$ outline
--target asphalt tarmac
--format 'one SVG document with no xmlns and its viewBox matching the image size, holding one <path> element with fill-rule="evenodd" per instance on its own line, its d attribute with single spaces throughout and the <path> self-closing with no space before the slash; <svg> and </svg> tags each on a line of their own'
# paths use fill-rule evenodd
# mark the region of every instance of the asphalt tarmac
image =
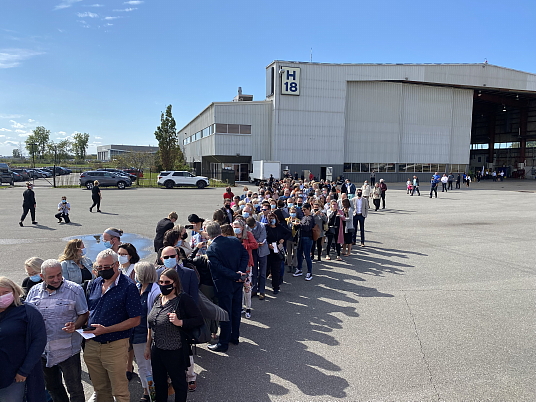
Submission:
<svg viewBox="0 0 536 402">
<path fill-rule="evenodd" d="M 269 291 L 266 301 L 253 300 L 252 318 L 241 321 L 241 344 L 231 345 L 227 353 L 212 353 L 204 346 L 198 347 L 195 358 L 198 389 L 187 396 L 191 401 L 536 401 L 536 311 L 536 280 L 534 262 L 534 236 L 536 180 L 508 181 L 472 183 L 471 187 L 439 194 L 437 199 L 428 198 L 429 185 L 421 185 L 421 196 L 407 196 L 403 183 L 388 184 L 386 209 L 371 213 L 366 220 L 366 248 L 357 247 L 343 262 L 325 261 L 313 263 L 313 281 L 287 274 L 280 294 L 274 297 Z M 111 225 L 146 238 L 148 260 L 154 260 L 150 247 L 157 221 L 174 209 L 179 215 L 179 223 L 185 224 L 187 215 L 194 212 L 207 219 L 221 203 L 223 189 L 103 189 L 102 213 L 89 213 L 90 192 L 83 189 L 53 189 L 36 181 L 37 225 L 31 225 L 29 216 L 23 228 L 19 227 L 23 187 L 0 189 L 0 274 L 21 283 L 25 275 L 23 263 L 28 257 L 57 258 L 64 248 L 66 237 L 97 235 Z M 53 215 L 63 194 L 71 204 L 71 224 L 58 224 Z M 131 382 L 131 401 L 138 401 L 142 394 L 137 376 Z M 88 377 L 84 372 L 84 384 L 88 399 L 92 392 Z"/>
</svg>

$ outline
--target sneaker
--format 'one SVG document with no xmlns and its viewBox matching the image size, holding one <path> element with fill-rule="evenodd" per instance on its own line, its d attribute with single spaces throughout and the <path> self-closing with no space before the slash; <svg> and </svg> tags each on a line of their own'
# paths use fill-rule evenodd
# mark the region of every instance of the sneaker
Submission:
<svg viewBox="0 0 536 402">
<path fill-rule="evenodd" d="M 273 292 L 274 295 L 280 294 L 279 293 L 280 290 L 278 289 L 274 289 Z"/>
<path fill-rule="evenodd" d="M 309 281 L 312 280 L 313 277 L 311 273 L 308 272 L 306 275 L 305 280 Z"/>
<path fill-rule="evenodd" d="M 265 300 L 265 295 L 264 293 L 260 293 L 258 299 L 261 300 Z"/>
<path fill-rule="evenodd" d="M 242 308 L 241 313 L 241 314 L 245 314 L 246 313 L 246 309 L 244 308 Z"/>
<path fill-rule="evenodd" d="M 20 227 L 23 227 L 23 223 L 21 220 L 19 223 Z"/>
<path fill-rule="evenodd" d="M 245 313 L 245 318 L 249 319 L 251 318 L 251 314 L 250 309 L 247 309 Z"/>
<path fill-rule="evenodd" d="M 296 269 L 296 270 L 293 275 L 295 277 L 301 276 L 303 274 L 302 271 L 303 270 Z"/>
<path fill-rule="evenodd" d="M 196 381 L 191 381 L 189 382 L 188 383 L 188 390 L 189 392 L 193 392 L 196 391 Z"/>
<path fill-rule="evenodd" d="M 33 224 L 35 225 L 39 223 L 36 221 L 32 221 L 32 225 Z"/>
</svg>

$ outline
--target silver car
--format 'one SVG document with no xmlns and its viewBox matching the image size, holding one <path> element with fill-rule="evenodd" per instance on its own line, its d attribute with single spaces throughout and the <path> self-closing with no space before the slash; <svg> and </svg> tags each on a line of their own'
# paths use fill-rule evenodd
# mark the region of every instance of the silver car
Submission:
<svg viewBox="0 0 536 402">
<path fill-rule="evenodd" d="M 94 184 L 94 180 L 98 180 L 99 186 L 104 187 L 116 186 L 120 189 L 123 189 L 132 185 L 132 181 L 128 177 L 117 175 L 111 172 L 103 171 L 87 171 L 80 174 L 79 185 L 84 186 L 88 189 L 92 189 Z"/>
</svg>

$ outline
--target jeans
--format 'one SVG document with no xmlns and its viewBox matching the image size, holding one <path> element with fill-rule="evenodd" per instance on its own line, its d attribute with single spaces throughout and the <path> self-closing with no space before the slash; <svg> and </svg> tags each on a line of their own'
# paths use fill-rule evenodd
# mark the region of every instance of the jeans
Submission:
<svg viewBox="0 0 536 402">
<path fill-rule="evenodd" d="M 416 191 L 420 197 L 420 195 L 419 186 L 413 186 L 413 189 L 411 195 L 413 196 Z"/>
<path fill-rule="evenodd" d="M 242 301 L 243 283 L 238 282 L 233 284 L 232 292 L 218 292 L 217 294 L 219 306 L 228 312 L 230 321 L 220 321 L 220 331 L 219 342 L 223 348 L 227 348 L 230 341 L 235 342 L 239 342 L 239 333 L 241 317 Z"/>
<path fill-rule="evenodd" d="M 267 267 L 267 256 L 259 257 L 257 251 L 258 250 L 253 250 L 254 265 L 252 271 L 252 291 L 264 294 L 265 292 L 266 277 Z"/>
<path fill-rule="evenodd" d="M 357 227 L 359 222 L 361 244 L 364 244 L 365 238 L 364 228 L 365 218 L 363 215 L 354 215 L 353 218 L 354 229 L 353 238 L 353 243 L 356 243 Z"/>
<path fill-rule="evenodd" d="M 81 377 L 81 364 L 80 353 L 78 353 L 52 367 L 46 367 L 46 359 L 42 358 L 42 365 L 46 388 L 50 394 L 54 402 L 84 402 L 85 400 Z M 67 388 L 67 392 L 62 382 L 62 376 Z"/>
<path fill-rule="evenodd" d="M 312 267 L 311 252 L 313 240 L 309 237 L 302 237 L 300 240 L 297 253 L 298 261 L 298 270 L 302 270 L 304 256 L 307 263 L 308 273 L 312 273 Z"/>
<path fill-rule="evenodd" d="M 447 183 L 443 183 L 442 181 L 442 192 L 446 192 L 448 191 L 447 188 Z"/>
<path fill-rule="evenodd" d="M 138 344 L 134 344 L 132 345 L 134 352 L 135 359 L 138 366 L 138 372 L 141 383 L 143 388 L 148 389 L 147 377 L 152 375 L 151 363 L 150 359 L 146 360 L 144 356 L 145 348 L 147 343 L 140 343 Z"/>
<path fill-rule="evenodd" d="M 156 402 L 166 402 L 168 399 L 168 384 L 167 379 L 169 374 L 175 393 L 175 401 L 178 402 L 186 401 L 188 392 L 184 362 L 183 349 L 173 350 L 164 350 L 153 346 L 151 349 L 151 365 L 153 374 L 153 378 L 155 386 Z"/>
<path fill-rule="evenodd" d="M 5 402 L 22 402 L 24 397 L 26 382 L 15 382 L 15 380 L 12 384 L 7 387 L 0 389 L 0 401 Z"/>
<path fill-rule="evenodd" d="M 430 193 L 430 197 L 431 199 L 434 192 L 435 194 L 435 198 L 437 198 L 437 186 L 433 187 L 431 187 Z"/>
</svg>

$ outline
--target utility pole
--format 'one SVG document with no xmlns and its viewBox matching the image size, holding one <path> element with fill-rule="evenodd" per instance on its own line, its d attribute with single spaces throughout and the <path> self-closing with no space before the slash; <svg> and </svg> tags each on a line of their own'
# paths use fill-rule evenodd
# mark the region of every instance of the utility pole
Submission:
<svg viewBox="0 0 536 402">
<path fill-rule="evenodd" d="M 57 147 L 58 146 L 54 145 L 54 159 L 53 176 L 53 187 L 56 188 L 56 167 L 57 151 Z"/>
<path fill-rule="evenodd" d="M 33 169 L 35 169 L 35 146 L 38 144 L 34 143 L 30 143 L 31 148 Z M 33 176 L 33 182 L 35 185 L 35 173 Z"/>
</svg>

